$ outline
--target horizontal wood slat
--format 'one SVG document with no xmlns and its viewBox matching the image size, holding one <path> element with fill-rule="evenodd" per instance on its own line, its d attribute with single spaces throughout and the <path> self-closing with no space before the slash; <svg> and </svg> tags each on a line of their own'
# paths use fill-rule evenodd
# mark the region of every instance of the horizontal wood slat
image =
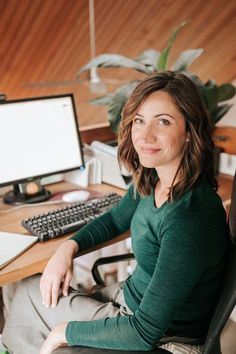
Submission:
<svg viewBox="0 0 236 354">
<path fill-rule="evenodd" d="M 89 32 L 89 17 L 88 0 L 69 0 L 0 0 L 0 55 L 1 59 L 0 72 L 0 92 L 6 93 L 9 99 L 16 98 L 50 95 L 70 92 L 74 93 L 79 116 L 80 126 L 105 122 L 107 114 L 106 108 L 91 106 L 87 101 L 96 95 L 90 93 L 88 82 L 74 83 L 77 71 L 90 59 Z M 235 78 L 235 48 L 236 4 L 235 0 L 228 0 L 224 2 L 220 0 L 197 0 L 193 2 L 186 0 L 176 0 L 172 1 L 162 0 L 95 0 L 96 53 L 120 53 L 130 57 L 136 57 L 143 49 L 152 48 L 162 50 L 166 44 L 172 30 L 185 19 L 191 19 L 189 25 L 182 30 L 174 45 L 170 60 L 170 65 L 175 61 L 182 50 L 191 48 L 204 47 L 205 53 L 190 67 L 205 81 L 214 78 L 219 83 L 231 81 Z M 123 81 L 144 76 L 130 69 L 98 70 L 105 79 L 114 79 Z M 107 84 L 107 89 L 110 93 L 120 85 L 120 81 L 115 84 Z"/>
</svg>

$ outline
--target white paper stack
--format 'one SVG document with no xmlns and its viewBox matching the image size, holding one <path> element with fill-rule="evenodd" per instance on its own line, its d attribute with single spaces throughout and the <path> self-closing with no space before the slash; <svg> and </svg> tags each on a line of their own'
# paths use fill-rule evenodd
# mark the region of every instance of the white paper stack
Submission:
<svg viewBox="0 0 236 354">
<path fill-rule="evenodd" d="M 83 170 L 76 170 L 65 174 L 65 175 L 64 179 L 68 182 L 72 183 L 76 185 L 84 187 L 88 187 L 89 184 L 98 184 L 102 183 L 102 168 L 101 161 L 87 151 L 87 153 L 84 153 L 85 169 Z"/>
<path fill-rule="evenodd" d="M 76 185 L 84 187 L 88 187 L 89 184 L 99 184 L 103 182 L 116 186 L 123 189 L 128 189 L 131 181 L 131 177 L 127 170 L 123 167 L 119 165 L 117 154 L 117 146 L 111 146 L 107 144 L 103 143 L 99 141 L 94 141 L 89 145 L 85 144 L 83 149 L 85 162 L 85 169 L 82 171 L 78 170 L 65 174 L 65 180 Z"/>
<path fill-rule="evenodd" d="M 117 154 L 117 146 L 111 146 L 107 144 L 103 143 L 99 141 L 93 141 L 88 149 L 92 151 L 97 160 L 101 161 L 102 167 L 102 181 L 109 184 L 116 186 L 123 189 L 127 189 L 129 187 L 131 180 L 130 174 L 128 172 L 124 167 L 120 166 L 118 161 Z"/>
<path fill-rule="evenodd" d="M 220 153 L 219 168 L 219 172 L 224 174 L 228 174 L 229 175 L 234 176 L 236 169 L 236 155 L 229 154 L 225 153 Z"/>
</svg>

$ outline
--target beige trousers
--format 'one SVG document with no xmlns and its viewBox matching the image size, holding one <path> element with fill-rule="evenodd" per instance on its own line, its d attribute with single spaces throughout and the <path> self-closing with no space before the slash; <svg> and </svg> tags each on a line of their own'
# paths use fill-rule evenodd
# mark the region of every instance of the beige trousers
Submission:
<svg viewBox="0 0 236 354">
<path fill-rule="evenodd" d="M 40 276 L 37 275 L 23 280 L 18 286 L 10 308 L 10 312 L 6 320 L 2 335 L 2 342 L 10 354 L 38 354 L 41 346 L 51 330 L 59 323 L 66 321 L 78 321 L 103 319 L 107 317 L 112 317 L 128 315 L 132 313 L 124 302 L 123 289 L 117 284 L 102 289 L 90 295 L 72 289 L 67 297 L 61 296 L 56 308 L 52 308 L 46 309 L 42 302 L 39 286 L 39 282 Z"/>
<path fill-rule="evenodd" d="M 85 293 L 77 290 L 72 290 L 67 297 L 61 297 L 56 308 L 46 309 L 42 302 L 39 286 L 39 282 L 40 276 L 38 275 L 23 280 L 18 286 L 10 308 L 10 312 L 7 318 L 2 335 L 2 342 L 10 354 L 38 354 L 41 346 L 51 330 L 59 323 L 66 321 L 77 321 L 102 319 L 109 317 L 123 316 L 132 314 L 125 302 L 122 288 L 117 284 L 104 288 L 91 295 Z M 201 346 L 194 346 L 175 343 L 167 343 L 160 347 L 166 349 L 175 354 L 197 354 L 201 353 Z M 60 353 L 71 354 L 76 354 L 73 348 L 58 349 Z"/>
</svg>

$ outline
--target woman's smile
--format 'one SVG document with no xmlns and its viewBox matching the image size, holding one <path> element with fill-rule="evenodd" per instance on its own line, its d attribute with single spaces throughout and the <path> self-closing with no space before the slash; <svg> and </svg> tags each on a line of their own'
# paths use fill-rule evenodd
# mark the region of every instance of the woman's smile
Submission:
<svg viewBox="0 0 236 354">
<path fill-rule="evenodd" d="M 161 149 L 159 148 L 154 148 L 150 147 L 140 146 L 140 150 L 142 153 L 150 155 L 155 154 L 161 151 Z"/>
</svg>

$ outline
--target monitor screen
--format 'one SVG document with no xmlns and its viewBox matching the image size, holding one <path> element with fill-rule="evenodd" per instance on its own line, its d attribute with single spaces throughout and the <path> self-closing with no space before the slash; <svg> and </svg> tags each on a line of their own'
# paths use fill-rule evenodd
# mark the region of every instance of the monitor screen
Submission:
<svg viewBox="0 0 236 354">
<path fill-rule="evenodd" d="M 25 182 L 42 177 L 70 171 L 84 167 L 83 157 L 75 107 L 72 93 L 67 95 L 22 99 L 11 101 L 6 101 L 0 104 L 0 136 L 0 187 L 6 185 Z"/>
</svg>

